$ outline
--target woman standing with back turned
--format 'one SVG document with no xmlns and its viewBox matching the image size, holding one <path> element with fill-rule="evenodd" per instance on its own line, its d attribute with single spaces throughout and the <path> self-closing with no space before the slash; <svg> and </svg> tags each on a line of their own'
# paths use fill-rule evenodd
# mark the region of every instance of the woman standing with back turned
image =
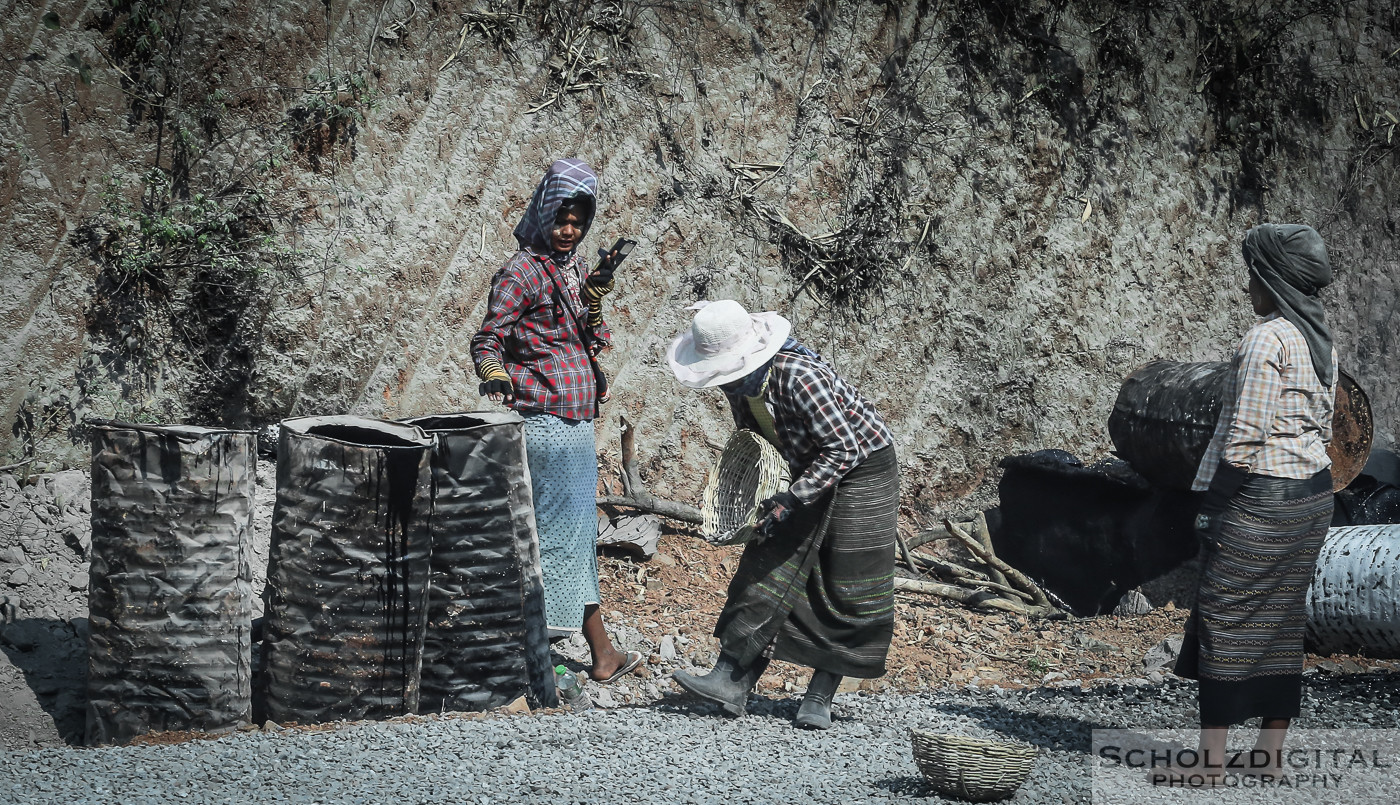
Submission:
<svg viewBox="0 0 1400 805">
<path fill-rule="evenodd" d="M 1333 512 L 1332 484 L 1327 446 L 1332 436 L 1336 355 L 1317 293 L 1331 281 L 1330 265 L 1322 238 L 1309 226 L 1264 224 L 1248 231 L 1242 244 L 1254 312 L 1263 318 L 1246 333 L 1231 363 L 1220 417 L 1192 488 L 1205 491 L 1195 526 L 1207 549 L 1196 607 L 1192 611 L 1176 673 L 1199 680 L 1200 744 L 1209 777 L 1221 779 L 1228 727 L 1253 717 L 1263 718 L 1256 748 L 1269 753 L 1269 765 L 1254 772 L 1277 772 L 1284 736 L 1301 703 L 1305 616 L 1304 599 Z"/>
<path fill-rule="evenodd" d="M 602 621 L 596 557 L 597 521 L 596 505 L 597 469 L 593 420 L 597 415 L 601 392 L 591 357 L 607 343 L 610 333 L 602 318 L 601 299 L 613 289 L 612 264 L 607 261 L 591 275 L 577 249 L 594 219 L 597 179 L 589 166 L 577 159 L 555 161 L 537 187 L 514 234 L 520 249 L 494 277 L 485 320 L 470 346 L 483 394 L 522 413 L 540 546 L 547 626 L 553 638 L 582 630 L 592 652 L 591 678 L 609 683 L 635 668 L 643 658 L 639 652 L 620 653 L 612 644 Z"/>
</svg>

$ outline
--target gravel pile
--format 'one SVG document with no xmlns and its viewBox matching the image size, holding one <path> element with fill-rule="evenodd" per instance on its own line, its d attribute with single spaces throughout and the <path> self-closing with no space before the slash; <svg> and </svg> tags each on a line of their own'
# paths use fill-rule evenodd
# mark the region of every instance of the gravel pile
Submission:
<svg viewBox="0 0 1400 805">
<path fill-rule="evenodd" d="M 797 698 L 757 700 L 747 718 L 730 721 L 691 699 L 668 695 L 657 706 L 528 716 L 428 717 L 405 722 L 349 724 L 319 732 L 275 728 L 237 733 L 216 741 L 101 749 L 57 748 L 9 752 L 0 763 L 0 802 L 33 803 L 121 802 L 126 804 L 182 802 L 459 803 L 791 803 L 938 802 L 913 765 L 907 732 L 916 728 L 1025 741 L 1042 748 L 1037 766 L 1013 803 L 1088 802 L 1090 781 L 1086 761 L 1093 727 L 1188 728 L 1194 723 L 1194 687 L 1188 682 L 1152 686 L 1008 691 L 993 688 L 920 695 L 838 695 L 836 727 L 825 733 L 800 732 L 790 725 Z M 1311 674 L 1301 727 L 1400 727 L 1400 689 L 1395 676 Z M 1140 801 L 1181 801 L 1182 791 L 1153 791 L 1143 783 Z"/>
<path fill-rule="evenodd" d="M 83 683 L 86 666 L 88 555 L 91 543 L 89 478 L 85 471 L 73 470 L 27 477 L 0 472 L 0 748 L 74 741 L 82 738 L 85 698 Z"/>
</svg>

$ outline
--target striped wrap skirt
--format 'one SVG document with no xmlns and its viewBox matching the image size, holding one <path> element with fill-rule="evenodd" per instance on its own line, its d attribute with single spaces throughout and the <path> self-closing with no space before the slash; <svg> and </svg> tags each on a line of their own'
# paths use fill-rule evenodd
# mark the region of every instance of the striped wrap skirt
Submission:
<svg viewBox="0 0 1400 805">
<path fill-rule="evenodd" d="M 745 667 L 770 651 L 774 658 L 854 678 L 882 677 L 894 626 L 894 568 L 899 492 L 898 467 L 894 449 L 888 446 L 873 453 L 852 470 L 827 495 L 808 506 L 800 507 L 765 540 L 747 545 L 728 591 L 728 599 L 714 630 L 723 650 Z"/>
<path fill-rule="evenodd" d="M 1280 719 L 1297 717 L 1301 706 L 1306 616 L 1305 598 L 1333 512 L 1331 471 L 1325 470 L 1307 480 L 1250 475 L 1228 506 L 1213 544 L 1208 544 L 1196 605 L 1192 610 L 1176 669 L 1178 675 L 1199 680 L 1200 721 L 1205 726 L 1229 726 L 1251 718 Z"/>
</svg>

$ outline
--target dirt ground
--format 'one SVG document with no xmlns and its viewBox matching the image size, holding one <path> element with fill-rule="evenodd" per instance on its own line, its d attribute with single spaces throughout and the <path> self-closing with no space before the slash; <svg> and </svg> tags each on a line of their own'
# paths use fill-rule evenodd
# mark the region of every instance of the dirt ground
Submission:
<svg viewBox="0 0 1400 805">
<path fill-rule="evenodd" d="M 1046 684 L 1057 686 L 1092 684 L 1097 680 L 1155 680 L 1144 666 L 1144 656 L 1162 641 L 1182 632 L 1194 590 L 1195 566 L 1193 562 L 1143 588 L 1156 607 L 1146 615 L 1075 618 L 1058 621 L 1030 621 L 1018 615 L 980 613 L 932 595 L 897 593 L 897 619 L 885 678 L 846 683 L 847 687 L 875 691 L 917 691 L 968 684 L 1014 688 Z M 743 548 L 710 546 L 688 530 L 667 530 L 656 554 L 649 562 L 611 553 L 600 556 L 600 576 L 608 621 L 635 628 L 654 642 L 667 635 L 684 635 L 692 647 L 688 660 L 703 668 L 711 663 L 718 645 L 710 633 L 725 600 L 725 590 Z M 1307 666 L 1327 672 L 1357 672 L 1400 667 L 1396 661 L 1353 656 L 1308 656 Z M 759 691 L 787 692 L 804 690 L 810 669 L 775 661 L 760 681 Z M 650 659 L 654 669 L 670 664 L 655 654 Z"/>
</svg>

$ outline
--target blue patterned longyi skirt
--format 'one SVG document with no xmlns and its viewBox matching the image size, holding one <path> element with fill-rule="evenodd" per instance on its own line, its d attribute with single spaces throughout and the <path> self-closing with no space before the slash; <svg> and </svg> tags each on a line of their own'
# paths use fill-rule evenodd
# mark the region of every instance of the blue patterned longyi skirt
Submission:
<svg viewBox="0 0 1400 805">
<path fill-rule="evenodd" d="M 527 457 L 531 479 L 540 549 L 547 625 L 551 633 L 580 631 L 585 605 L 600 603 L 597 563 L 597 462 L 593 421 L 572 421 L 541 413 L 524 414 Z"/>
</svg>

